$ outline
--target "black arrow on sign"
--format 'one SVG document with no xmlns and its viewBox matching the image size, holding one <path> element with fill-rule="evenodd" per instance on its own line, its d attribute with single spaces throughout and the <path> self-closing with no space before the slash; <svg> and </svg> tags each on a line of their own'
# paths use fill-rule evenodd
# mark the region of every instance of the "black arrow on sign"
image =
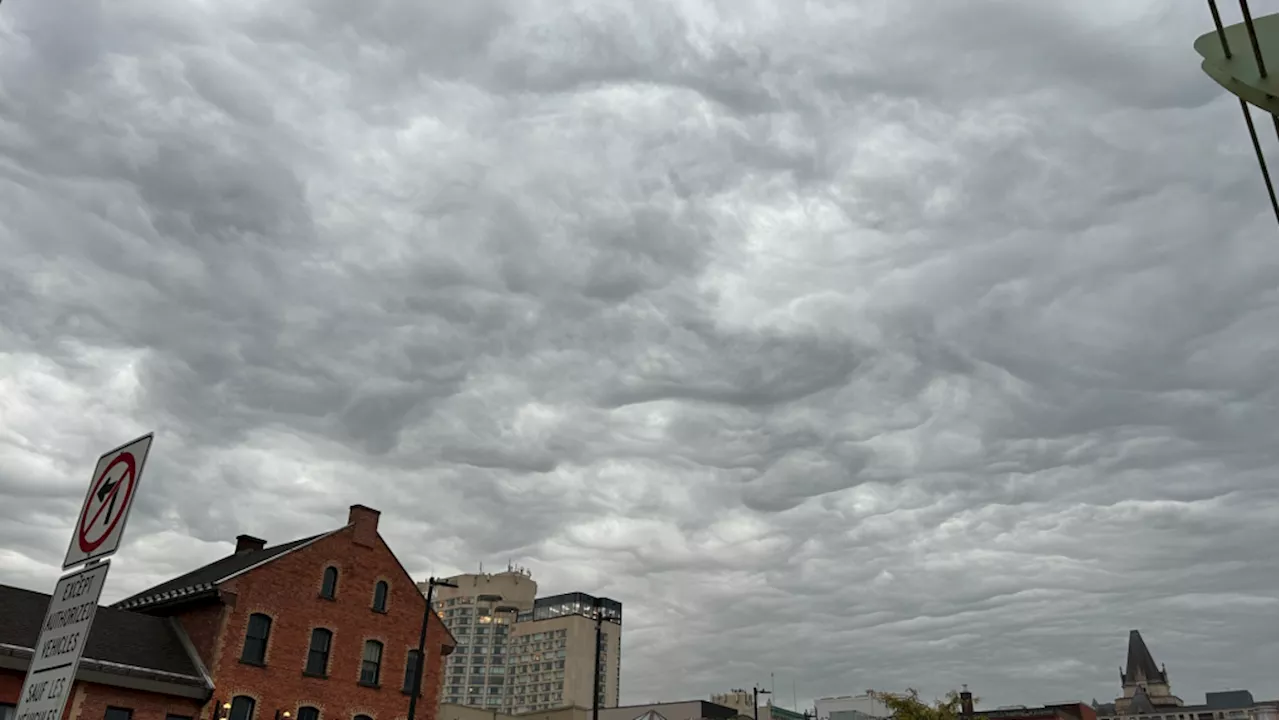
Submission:
<svg viewBox="0 0 1280 720">
<path fill-rule="evenodd" d="M 100 487 L 97 493 L 97 497 L 100 502 L 104 502 L 110 494 L 110 505 L 107 510 L 103 515 L 104 525 L 109 522 L 113 514 L 117 493 L 112 492 L 119 481 L 106 480 Z"/>
</svg>

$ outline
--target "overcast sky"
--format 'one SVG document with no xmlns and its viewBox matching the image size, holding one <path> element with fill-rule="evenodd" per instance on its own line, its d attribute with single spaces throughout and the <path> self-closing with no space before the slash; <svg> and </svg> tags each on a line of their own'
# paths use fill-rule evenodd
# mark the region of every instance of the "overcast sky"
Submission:
<svg viewBox="0 0 1280 720">
<path fill-rule="evenodd" d="M 625 603 L 623 702 L 692 698 L 776 679 L 781 704 L 826 695 L 915 686 L 930 696 L 966 683 L 989 705 L 1116 697 L 1129 629 L 1138 627 L 1186 701 L 1225 687 L 1277 696 L 1277 232 L 1238 106 L 1203 74 L 1191 42 L 1213 25 L 1204 2 L 844 2 L 544 0 L 344 1 L 8 0 L 0 13 L 0 583 L 50 589 L 97 454 L 148 430 L 157 437 L 107 601 L 228 553 L 237 532 L 282 541 L 341 525 L 352 502 L 382 509 L 382 534 L 417 576 L 526 564 L 545 590 L 604 593 Z M 1273 168 L 1276 138 L 1259 119 Z"/>
</svg>

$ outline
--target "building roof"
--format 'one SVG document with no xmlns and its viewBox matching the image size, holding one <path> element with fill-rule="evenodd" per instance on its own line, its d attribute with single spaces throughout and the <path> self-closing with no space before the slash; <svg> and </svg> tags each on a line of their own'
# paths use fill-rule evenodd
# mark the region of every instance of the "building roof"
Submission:
<svg viewBox="0 0 1280 720">
<path fill-rule="evenodd" d="M 220 559 L 129 597 L 114 604 L 112 608 L 129 609 L 138 609 L 202 595 L 233 576 L 257 566 L 271 561 L 329 535 L 336 530 L 281 544 L 273 547 L 239 552 Z"/>
<path fill-rule="evenodd" d="M 190 654 L 177 628 L 170 620 L 107 607 L 98 607 L 84 652 L 85 659 L 185 676 L 203 683 L 203 674 Z M 30 650 L 36 645 L 51 595 L 0 584 L 0 644 Z"/>
<path fill-rule="evenodd" d="M 1139 631 L 1135 629 L 1130 632 L 1126 667 L 1122 680 L 1124 684 L 1129 684 L 1142 681 L 1157 681 L 1168 682 L 1163 672 L 1156 664 Z"/>
<path fill-rule="evenodd" d="M 1244 690 L 1228 690 L 1229 691 L 1206 692 L 1205 706 L 1214 709 L 1236 709 L 1252 707 L 1256 704 L 1251 692 Z"/>
<path fill-rule="evenodd" d="M 1144 686 L 1139 686 L 1132 697 L 1126 714 L 1142 714 L 1155 712 L 1155 708 L 1148 695 Z"/>
</svg>

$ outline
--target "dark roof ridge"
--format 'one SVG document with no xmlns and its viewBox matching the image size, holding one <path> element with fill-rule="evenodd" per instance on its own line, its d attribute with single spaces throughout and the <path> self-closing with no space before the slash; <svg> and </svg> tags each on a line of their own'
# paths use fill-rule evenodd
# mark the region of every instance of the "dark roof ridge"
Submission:
<svg viewBox="0 0 1280 720">
<path fill-rule="evenodd" d="M 216 589 L 217 585 L 231 578 L 274 560 L 349 527 L 345 525 L 336 529 L 258 550 L 233 553 L 114 603 L 111 607 L 118 609 L 138 609 L 159 604 L 202 596 Z"/>
</svg>

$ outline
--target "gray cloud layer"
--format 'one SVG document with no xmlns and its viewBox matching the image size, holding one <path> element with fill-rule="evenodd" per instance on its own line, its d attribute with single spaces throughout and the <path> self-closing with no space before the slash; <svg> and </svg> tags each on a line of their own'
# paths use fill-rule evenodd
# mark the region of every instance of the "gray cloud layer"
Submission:
<svg viewBox="0 0 1280 720">
<path fill-rule="evenodd" d="M 933 694 L 967 683 L 992 704 L 1114 697 L 1127 629 L 1140 627 L 1185 699 L 1230 686 L 1277 694 L 1277 260 L 1274 228 L 1238 110 L 1200 71 L 1189 43 L 1211 23 L 1198 3 L 865 2 L 305 2 L 190 4 L 136 0 L 9 1 L 0 10 L 0 582 L 48 586 L 96 453 L 148 429 L 158 432 L 145 484 L 112 584 L 117 597 L 225 552 L 238 531 L 283 540 L 335 525 L 353 501 L 383 509 L 384 532 L 412 570 L 426 576 L 512 559 L 532 567 L 545 589 L 607 592 L 628 607 L 623 700 L 694 697 L 775 677 L 805 697 L 911 685 Z"/>
</svg>

